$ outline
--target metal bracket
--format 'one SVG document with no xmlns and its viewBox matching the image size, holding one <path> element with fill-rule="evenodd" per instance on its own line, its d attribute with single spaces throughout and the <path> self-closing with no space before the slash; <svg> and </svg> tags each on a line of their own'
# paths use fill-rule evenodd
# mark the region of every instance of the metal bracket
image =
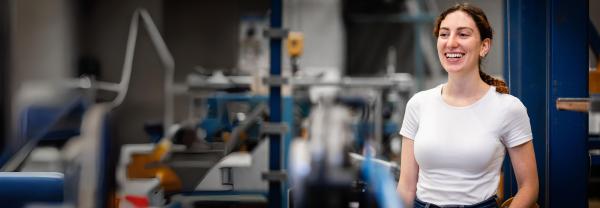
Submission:
<svg viewBox="0 0 600 208">
<path fill-rule="evenodd" d="M 272 171 L 268 172 L 263 172 L 262 174 L 262 178 L 263 180 L 272 181 L 279 181 L 281 182 L 286 180 L 287 178 L 287 173 L 283 171 Z"/>
<path fill-rule="evenodd" d="M 274 86 L 281 86 L 285 84 L 288 84 L 289 80 L 287 77 L 275 76 L 271 76 L 267 77 L 264 77 L 263 80 L 262 80 L 265 85 Z"/>
<path fill-rule="evenodd" d="M 288 130 L 288 128 L 287 124 L 281 123 L 272 123 L 264 122 L 261 127 L 261 131 L 267 134 L 274 134 L 281 135 L 285 134 Z"/>
<path fill-rule="evenodd" d="M 556 108 L 559 110 L 566 110 L 570 111 L 583 112 L 587 113 L 590 109 L 591 105 L 590 99 L 588 98 L 558 98 L 556 101 Z"/>
<path fill-rule="evenodd" d="M 269 29 L 265 29 L 263 32 L 264 37 L 266 37 L 274 39 L 283 39 L 287 37 L 289 32 L 289 30 L 288 29 L 278 28 L 267 28 Z"/>
</svg>

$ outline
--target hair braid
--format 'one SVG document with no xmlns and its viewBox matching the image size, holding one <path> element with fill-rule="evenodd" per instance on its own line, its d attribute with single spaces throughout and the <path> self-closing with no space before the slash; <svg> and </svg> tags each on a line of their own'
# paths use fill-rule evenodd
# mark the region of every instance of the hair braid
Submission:
<svg viewBox="0 0 600 208">
<path fill-rule="evenodd" d="M 501 80 L 495 78 L 487 74 L 481 70 L 479 70 L 479 73 L 482 80 L 489 85 L 495 86 L 496 87 L 496 91 L 500 93 L 507 94 L 509 93 L 509 90 L 505 82 Z"/>
</svg>

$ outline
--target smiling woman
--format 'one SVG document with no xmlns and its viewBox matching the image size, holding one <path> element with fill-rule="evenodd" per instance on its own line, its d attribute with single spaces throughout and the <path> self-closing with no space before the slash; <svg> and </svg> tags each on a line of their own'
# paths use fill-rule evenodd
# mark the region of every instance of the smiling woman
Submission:
<svg viewBox="0 0 600 208">
<path fill-rule="evenodd" d="M 538 179 L 533 147 L 531 129 L 527 110 L 518 98 L 508 94 L 508 88 L 504 82 L 493 78 L 482 71 L 480 65 L 481 61 L 489 52 L 492 45 L 493 31 L 483 11 L 477 7 L 467 4 L 458 4 L 443 12 L 436 21 L 434 27 L 434 35 L 437 39 L 438 58 L 448 75 L 448 82 L 433 88 L 416 94 L 408 101 L 400 133 L 403 137 L 400 177 L 397 190 L 407 206 L 422 207 L 449 206 L 484 207 L 499 207 L 496 203 L 496 192 L 500 179 L 500 169 L 507 150 L 511 158 L 519 189 L 512 203 L 516 207 L 529 207 L 535 204 L 538 192 Z"/>
<path fill-rule="evenodd" d="M 444 69 L 450 73 L 455 67 L 464 68 L 464 66 L 456 66 L 464 60 L 462 56 L 470 55 L 471 60 L 466 62 L 471 64 L 477 63 L 477 66 L 470 65 L 466 67 L 472 69 L 476 67 L 482 80 L 489 85 L 495 86 L 497 91 L 501 93 L 508 93 L 508 89 L 505 82 L 491 77 L 481 70 L 481 61 L 489 52 L 491 48 L 493 36 L 493 31 L 489 23 L 487 18 L 481 9 L 467 4 L 458 4 L 444 12 L 437 18 L 434 28 L 433 35 L 438 38 L 437 46 L 439 59 Z M 468 55 L 467 52 L 473 52 Z"/>
</svg>

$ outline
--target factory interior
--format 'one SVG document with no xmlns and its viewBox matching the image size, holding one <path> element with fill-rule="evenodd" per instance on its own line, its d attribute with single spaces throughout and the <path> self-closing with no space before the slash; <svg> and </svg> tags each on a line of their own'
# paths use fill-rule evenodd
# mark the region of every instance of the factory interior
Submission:
<svg viewBox="0 0 600 208">
<path fill-rule="evenodd" d="M 401 165 L 402 137 L 399 133 L 408 100 L 416 93 L 446 83 L 448 75 L 440 63 L 432 30 L 439 13 L 461 1 L 448 0 L 247 0 L 194 1 L 188 0 L 0 0 L 0 199 L 0 207 L 79 207 L 83 208 L 152 207 L 186 208 L 201 207 L 361 207 L 404 207 L 396 191 Z M 506 82 L 511 94 L 523 102 L 530 120 L 539 182 L 538 207 L 600 207 L 600 70 L 600 1 L 588 0 L 467 0 L 485 11 L 494 31 L 491 53 L 480 63 L 485 72 Z M 515 196 L 518 186 L 507 153 L 497 194 L 501 202 Z"/>
</svg>

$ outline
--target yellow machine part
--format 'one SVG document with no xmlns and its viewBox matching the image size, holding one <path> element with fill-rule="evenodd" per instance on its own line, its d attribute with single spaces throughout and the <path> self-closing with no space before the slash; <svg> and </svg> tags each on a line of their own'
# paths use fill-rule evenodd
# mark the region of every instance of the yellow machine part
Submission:
<svg viewBox="0 0 600 208">
<path fill-rule="evenodd" d="M 288 35 L 286 44 L 287 46 L 288 52 L 291 57 L 298 57 L 302 55 L 303 51 L 303 42 L 304 38 L 302 33 L 298 32 L 290 32 Z"/>
<path fill-rule="evenodd" d="M 169 167 L 166 166 L 162 166 L 158 168 L 156 172 L 156 176 L 159 180 L 160 181 L 160 185 L 164 188 L 164 190 L 168 192 L 177 191 L 181 190 L 182 186 L 182 182 L 181 181 L 174 171 Z"/>
<path fill-rule="evenodd" d="M 169 140 L 163 139 L 154 149 L 151 153 L 145 154 L 133 154 L 131 162 L 127 167 L 127 178 L 158 178 L 162 187 L 167 191 L 176 191 L 180 190 L 182 186 L 182 182 L 179 178 L 171 168 L 161 163 L 161 161 L 164 157 L 170 150 L 172 144 Z"/>
</svg>

